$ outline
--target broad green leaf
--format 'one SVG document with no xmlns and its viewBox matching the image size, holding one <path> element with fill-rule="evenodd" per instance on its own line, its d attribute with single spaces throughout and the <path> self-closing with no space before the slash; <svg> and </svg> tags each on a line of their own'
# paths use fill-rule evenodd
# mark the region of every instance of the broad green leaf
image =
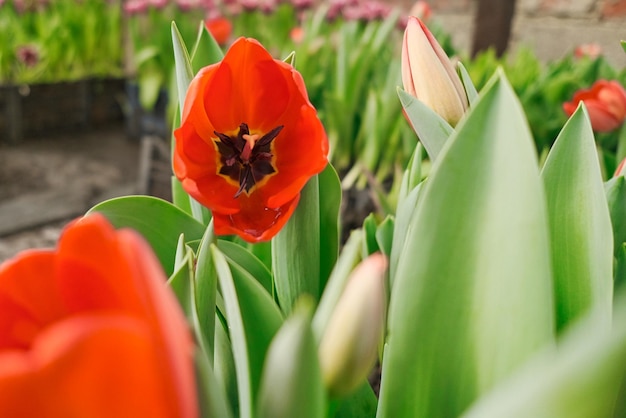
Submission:
<svg viewBox="0 0 626 418">
<path fill-rule="evenodd" d="M 319 185 L 320 237 L 320 292 L 324 288 L 337 259 L 339 250 L 340 228 L 339 216 L 342 197 L 342 192 L 339 178 L 335 170 L 331 164 L 328 164 L 325 169 L 318 175 Z"/>
<path fill-rule="evenodd" d="M 176 254 L 177 260 L 176 260 L 174 273 L 169 277 L 167 282 L 170 288 L 172 289 L 188 319 L 192 317 L 191 309 L 192 289 L 192 281 L 194 280 L 193 263 L 193 252 L 184 243 L 184 237 L 181 233 L 178 243 Z"/>
<path fill-rule="evenodd" d="M 233 415 L 228 405 L 226 395 L 223 389 L 218 382 L 217 377 L 212 369 L 210 364 L 202 350 L 196 350 L 195 355 L 196 382 L 198 399 L 200 409 L 199 416 L 204 417 L 216 417 L 231 418 Z"/>
<path fill-rule="evenodd" d="M 234 416 L 239 417 L 239 397 L 238 392 L 237 369 L 230 339 L 226 329 L 228 325 L 223 322 L 223 316 L 215 316 L 221 319 L 215 321 L 215 341 L 214 364 L 213 368 L 217 383 L 226 394 L 227 399 Z"/>
<path fill-rule="evenodd" d="M 296 305 L 291 316 L 284 323 L 276 335 L 269 348 L 266 359 L 259 393 L 256 417 L 261 418 L 321 418 L 325 416 L 325 392 L 320 369 L 317 351 L 317 345 L 311 329 L 310 313 L 313 309 L 314 301 L 307 298 L 308 306 Z"/>
<path fill-rule="evenodd" d="M 432 162 L 436 160 L 444 145 L 454 130 L 448 123 L 435 112 L 426 105 L 400 88 L 398 88 L 397 92 L 406 115 L 410 122 L 420 141 L 424 146 Z"/>
<path fill-rule="evenodd" d="M 204 67 L 221 61 L 224 55 L 223 52 L 213 37 L 207 29 L 204 21 L 201 21 L 199 26 L 197 38 L 191 54 L 191 62 L 194 75 L 202 68 Z"/>
<path fill-rule="evenodd" d="M 397 267 L 400 259 L 405 251 L 405 243 L 410 224 L 415 212 L 423 183 L 420 183 L 404 198 L 399 203 L 394 224 L 393 239 L 392 243 L 389 268 L 390 268 L 389 275 L 390 286 L 392 287 L 395 279 Z M 408 254 L 403 257 L 411 257 Z"/>
<path fill-rule="evenodd" d="M 470 106 L 476 101 L 478 97 L 478 93 L 465 66 L 459 61 L 456 66 L 456 69 L 459 75 L 467 95 Z"/>
<path fill-rule="evenodd" d="M 209 358 L 210 365 L 213 365 L 214 342 L 215 328 L 215 309 L 217 289 L 217 273 L 210 249 L 216 240 L 213 229 L 213 224 L 211 223 L 205 232 L 199 245 L 195 266 L 194 297 L 193 298 L 196 316 L 194 318 L 197 323 L 194 323 L 195 332 L 199 335 L 199 343 Z"/>
<path fill-rule="evenodd" d="M 318 342 L 321 338 L 346 284 L 348 278 L 351 272 L 361 259 L 363 242 L 365 238 L 362 230 L 353 230 L 350 235 L 341 252 L 325 288 L 312 322 L 313 330 Z"/>
<path fill-rule="evenodd" d="M 257 393 L 259 386 L 263 364 L 268 346 L 283 322 L 282 314 L 270 294 L 245 270 L 234 262 L 229 262 L 240 306 L 248 347 L 248 353 L 250 369 L 250 377 L 253 394 Z"/>
<path fill-rule="evenodd" d="M 205 227 L 187 214 L 167 201 L 148 196 L 124 196 L 102 202 L 93 207 L 88 213 L 97 212 L 104 214 L 111 223 L 117 228 L 127 227 L 138 231 L 148 242 L 151 246 L 168 276 L 173 273 L 177 244 L 180 234 L 184 235 L 186 239 L 190 241 L 200 239 L 204 233 Z"/>
<path fill-rule="evenodd" d="M 435 163 L 407 228 L 405 243 L 392 284 L 378 418 L 424 417 L 456 417 L 483 393 L 491 389 L 539 348 L 552 342 L 554 327 L 549 243 L 545 198 L 537 164 L 534 145 L 520 105 L 502 71 L 495 76 L 450 140 Z"/>
<path fill-rule="evenodd" d="M 613 233 L 613 242 L 614 254 L 616 257 L 621 250 L 622 243 L 626 242 L 626 178 L 620 175 L 611 179 L 605 183 L 605 189 Z"/>
<path fill-rule="evenodd" d="M 376 233 L 378 225 L 374 214 L 370 213 L 363 222 L 363 229 L 365 236 L 363 252 L 363 256 L 364 258 L 368 255 L 379 251 Z"/>
<path fill-rule="evenodd" d="M 481 399 L 464 414 L 463 418 L 501 417 L 514 418 L 573 418 L 622 417 L 626 416 L 626 292 L 617 297 L 612 330 L 597 326 L 597 319 L 594 313 L 589 313 L 566 330 L 558 349 L 552 348 L 543 352 L 505 382 Z"/>
<path fill-rule="evenodd" d="M 315 300 L 319 300 L 320 286 L 320 214 L 318 176 L 314 176 L 307 183 L 301 192 L 301 196 L 298 205 L 291 218 L 279 233 L 271 240 L 272 246 L 272 270 L 274 274 L 275 285 L 279 303 L 283 312 L 290 312 L 296 299 L 303 293 L 311 295 Z"/>
<path fill-rule="evenodd" d="M 187 89 L 194 75 L 193 69 L 188 51 L 184 41 L 179 31 L 175 22 L 172 22 L 171 27 L 173 45 L 175 62 L 175 69 L 177 84 L 177 88 L 179 100 L 179 108 L 181 115 L 184 105 Z"/>
<path fill-rule="evenodd" d="M 390 257 L 392 244 L 393 240 L 394 222 L 394 217 L 387 216 L 378 226 L 375 234 L 378 248 L 384 254 L 388 257 Z"/>
<path fill-rule="evenodd" d="M 227 258 L 240 266 L 244 269 L 256 280 L 262 285 L 269 294 L 273 293 L 272 274 L 266 267 L 254 254 L 237 244 L 229 241 L 219 240 L 217 244 L 219 249 Z"/>
<path fill-rule="evenodd" d="M 423 145 L 419 141 L 416 147 L 412 154 L 402 177 L 398 200 L 398 206 L 400 206 L 409 193 L 421 182 L 422 176 L 422 171 Z"/>
<path fill-rule="evenodd" d="M 332 416 L 335 418 L 361 418 L 374 417 L 376 416 L 377 398 L 369 383 L 367 381 L 355 392 L 346 398 L 341 400 L 337 406 L 335 414 Z"/>
<path fill-rule="evenodd" d="M 592 308 L 597 311 L 606 326 L 610 323 L 612 297 L 613 237 L 609 212 L 592 129 L 585 108 L 581 105 L 566 124 L 556 140 L 547 158 L 542 173 L 547 197 L 554 277 L 557 329 L 561 330 L 571 321 Z"/>
<path fill-rule="evenodd" d="M 624 51 L 625 53 L 626 51 L 626 41 L 622 40 L 620 42 L 621 46 Z"/>
<path fill-rule="evenodd" d="M 228 327 L 232 353 L 236 377 L 239 413 L 239 418 L 252 418 L 253 414 L 253 395 L 248 350 L 244 321 L 242 312 L 234 282 L 230 268 L 226 259 L 218 249 L 213 245 L 211 251 L 216 268 L 219 284 L 224 301 L 225 309 L 224 313 L 228 322 L 227 327 Z M 216 350 L 218 350 L 218 345 L 216 340 Z M 219 366 L 216 360 L 216 368 Z M 228 374 L 228 368 L 224 371 Z M 225 367 L 229 366 L 226 362 Z"/>
<path fill-rule="evenodd" d="M 226 310 L 225 314 L 229 329 L 238 381 L 240 411 L 242 418 L 252 413 L 255 395 L 258 389 L 264 359 L 267 348 L 282 322 L 282 315 L 271 296 L 267 293 L 263 287 L 242 268 L 234 263 L 228 263 L 226 257 L 213 245 L 211 251 L 217 269 L 221 292 Z M 242 356 L 247 357 L 243 361 Z"/>
<path fill-rule="evenodd" d="M 615 268 L 614 281 L 614 288 L 617 289 L 622 286 L 626 281 L 626 243 L 624 243 L 619 246 L 619 250 L 616 256 L 617 260 Z"/>
</svg>

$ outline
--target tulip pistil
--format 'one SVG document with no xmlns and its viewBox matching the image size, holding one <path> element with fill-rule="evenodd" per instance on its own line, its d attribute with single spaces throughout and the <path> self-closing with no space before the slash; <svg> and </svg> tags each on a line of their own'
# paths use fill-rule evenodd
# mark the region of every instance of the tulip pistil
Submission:
<svg viewBox="0 0 626 418">
<path fill-rule="evenodd" d="M 249 193 L 253 186 L 266 176 L 276 172 L 273 162 L 273 156 L 271 148 L 271 144 L 283 128 L 283 125 L 278 126 L 262 136 L 258 134 L 250 134 L 249 128 L 246 123 L 241 123 L 237 135 L 233 136 L 213 131 L 217 137 L 215 141 L 220 155 L 221 166 L 218 173 L 239 183 L 239 188 L 233 198 L 237 198 L 243 192 Z"/>
</svg>

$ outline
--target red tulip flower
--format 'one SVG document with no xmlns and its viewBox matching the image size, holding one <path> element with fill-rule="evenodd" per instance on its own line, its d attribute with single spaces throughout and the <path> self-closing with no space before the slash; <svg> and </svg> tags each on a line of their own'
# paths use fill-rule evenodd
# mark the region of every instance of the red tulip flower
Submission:
<svg viewBox="0 0 626 418">
<path fill-rule="evenodd" d="M 2 417 L 42 417 L 51 418 L 82 417 L 99 418 L 122 417 L 194 417 L 198 416 L 192 355 L 193 343 L 182 312 L 173 294 L 166 286 L 164 273 L 151 250 L 139 235 L 129 230 L 115 231 L 102 215 L 91 215 L 73 223 L 65 229 L 56 250 L 29 250 L 0 266 L 0 408 Z"/>
<path fill-rule="evenodd" d="M 576 92 L 572 101 L 563 104 L 564 111 L 569 115 L 573 114 L 577 107 L 580 101 L 584 102 L 588 111 L 593 130 L 600 132 L 606 132 L 613 131 L 621 125 L 626 117 L 626 92 L 622 86 L 616 81 L 599 80 L 589 89 Z"/>
<path fill-rule="evenodd" d="M 256 40 L 240 38 L 232 45 L 221 62 L 202 69 L 191 82 L 185 101 L 181 126 L 175 132 L 174 171 L 187 193 L 212 211 L 215 233 L 219 235 L 236 234 L 250 242 L 264 241 L 273 237 L 289 219 L 299 200 L 301 190 L 310 177 L 322 171 L 327 164 L 328 142 L 324 129 L 308 97 L 302 77 L 291 65 L 273 58 Z"/>
<path fill-rule="evenodd" d="M 233 27 L 231 21 L 223 17 L 213 17 L 215 18 L 206 19 L 205 24 L 207 29 L 211 34 L 215 40 L 219 45 L 226 45 L 231 35 Z"/>
</svg>

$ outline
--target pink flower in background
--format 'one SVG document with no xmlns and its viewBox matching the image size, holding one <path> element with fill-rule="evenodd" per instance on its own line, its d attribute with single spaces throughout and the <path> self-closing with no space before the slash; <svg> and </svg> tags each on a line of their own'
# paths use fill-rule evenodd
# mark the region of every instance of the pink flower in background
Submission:
<svg viewBox="0 0 626 418">
<path fill-rule="evenodd" d="M 126 0 L 123 6 L 124 12 L 130 15 L 145 13 L 148 9 L 149 4 L 147 0 Z"/>
<path fill-rule="evenodd" d="M 582 44 L 577 46 L 574 51 L 574 56 L 577 58 L 589 57 L 589 58 L 593 59 L 597 58 L 602 55 L 602 48 L 599 44 L 595 43 L 588 43 Z"/>
<path fill-rule="evenodd" d="M 38 49 L 33 45 L 24 45 L 17 48 L 16 54 L 18 61 L 25 65 L 27 67 L 33 67 L 38 63 L 40 58 Z"/>
<path fill-rule="evenodd" d="M 589 114 L 593 130 L 600 132 L 609 132 L 618 128 L 623 122 L 626 117 L 626 92 L 622 86 L 616 81 L 599 80 L 589 89 L 577 91 L 572 100 L 563 104 L 564 111 L 569 115 L 573 114 L 581 101 L 584 102 Z"/>
<path fill-rule="evenodd" d="M 314 4 L 314 0 L 290 0 L 290 2 L 295 9 L 301 11 L 299 10 L 303 10 L 310 9 Z"/>
</svg>

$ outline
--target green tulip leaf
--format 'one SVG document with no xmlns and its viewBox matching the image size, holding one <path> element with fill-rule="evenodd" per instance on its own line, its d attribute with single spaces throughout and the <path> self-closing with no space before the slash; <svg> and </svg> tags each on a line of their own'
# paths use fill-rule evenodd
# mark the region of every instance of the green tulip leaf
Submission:
<svg viewBox="0 0 626 418">
<path fill-rule="evenodd" d="M 436 160 L 444 145 L 454 130 L 452 126 L 426 105 L 419 100 L 400 88 L 398 88 L 397 92 L 406 115 L 419 139 L 423 145 L 427 152 L 431 161 Z"/>
<path fill-rule="evenodd" d="M 258 391 L 265 354 L 270 343 L 283 321 L 281 313 L 271 296 L 267 293 L 263 287 L 242 268 L 234 263 L 229 263 L 226 258 L 217 247 L 212 246 L 212 254 L 217 270 L 218 278 L 226 312 L 225 313 L 233 349 L 239 392 L 239 400 L 241 417 L 251 416 L 255 395 Z"/>
<path fill-rule="evenodd" d="M 217 244 L 219 249 L 229 260 L 238 265 L 248 272 L 251 276 L 261 284 L 269 295 L 273 293 L 273 285 L 271 272 L 267 268 L 254 254 L 236 243 L 224 240 L 219 240 Z"/>
<path fill-rule="evenodd" d="M 193 269 L 193 253 L 190 248 L 185 245 L 182 233 L 178 242 L 176 254 L 177 259 L 175 263 L 174 272 L 168 279 L 168 284 L 173 291 L 188 319 L 192 316 L 191 312 L 192 282 L 194 280 Z"/>
<path fill-rule="evenodd" d="M 228 325 L 224 321 L 224 316 L 218 315 L 216 321 L 214 343 L 215 350 L 214 355 L 214 364 L 213 368 L 217 383 L 226 396 L 229 405 L 235 416 L 239 417 L 239 403 L 238 382 L 237 377 L 238 369 L 235 364 L 235 359 L 230 338 L 226 329 Z"/>
<path fill-rule="evenodd" d="M 613 234 L 613 242 L 614 254 L 616 257 L 621 250 L 622 245 L 626 240 L 626 178 L 623 176 L 618 176 L 611 179 L 605 183 L 605 191 L 610 215 Z"/>
<path fill-rule="evenodd" d="M 127 227 L 138 231 L 148 242 L 151 246 L 168 276 L 174 271 L 175 257 L 178 239 L 182 233 L 188 241 L 200 239 L 204 233 L 205 227 L 187 214 L 170 203 L 164 200 L 148 196 L 124 196 L 102 202 L 90 209 L 88 213 L 95 212 L 102 213 L 117 228 Z"/>
<path fill-rule="evenodd" d="M 375 234 L 378 248 L 382 253 L 388 257 L 390 257 L 393 240 L 394 222 L 394 218 L 388 215 L 378 226 Z"/>
<path fill-rule="evenodd" d="M 211 34 L 207 29 L 204 21 L 201 21 L 199 25 L 198 33 L 194 47 L 192 48 L 191 59 L 192 69 L 194 74 L 204 67 L 218 62 L 222 60 L 224 55 L 222 50 Z"/>
<path fill-rule="evenodd" d="M 266 357 L 259 394 L 256 416 L 260 418 L 320 418 L 325 417 L 325 392 L 317 352 L 317 345 L 311 329 L 310 313 L 313 309 L 314 301 L 305 296 L 306 302 L 301 298 L 294 308 L 292 315 L 286 320 L 271 343 Z"/>
<path fill-rule="evenodd" d="M 478 98 L 478 93 L 465 66 L 459 61 L 457 64 L 456 68 L 463 85 L 468 98 L 469 104 L 473 104 Z"/>
<path fill-rule="evenodd" d="M 179 102 L 180 115 L 184 106 L 184 102 L 187 90 L 190 83 L 194 76 L 193 68 L 191 63 L 191 59 L 184 41 L 179 31 L 175 22 L 172 22 L 171 29 L 175 63 L 175 69 Z"/>
<path fill-rule="evenodd" d="M 484 90 L 467 116 L 461 122 L 434 165 L 429 179 L 424 185 L 407 230 L 391 289 L 378 418 L 459 416 L 474 400 L 494 387 L 540 348 L 552 341 L 554 328 L 549 241 L 545 199 L 532 138 L 521 106 L 503 72 L 499 71 Z"/>
<path fill-rule="evenodd" d="M 215 326 L 215 309 L 217 290 L 217 273 L 211 251 L 211 247 L 216 241 L 212 223 L 206 230 L 199 245 L 195 265 L 195 280 L 193 284 L 194 295 L 193 300 L 194 306 L 193 327 L 198 337 L 198 341 L 200 345 L 209 358 L 209 364 L 213 364 Z"/>
<path fill-rule="evenodd" d="M 393 237 L 390 255 L 389 272 L 389 276 L 390 284 L 393 284 L 396 274 L 397 267 L 400 259 L 403 255 L 405 244 L 410 223 L 414 216 L 423 183 L 421 183 L 414 187 L 407 196 L 400 201 L 396 214 L 394 225 Z"/>
<path fill-rule="evenodd" d="M 542 173 L 546 191 L 549 217 L 555 290 L 557 330 L 561 330 L 571 321 L 592 308 L 597 311 L 606 326 L 610 323 L 612 300 L 613 236 L 610 217 L 592 129 L 586 109 L 581 105 L 566 124 L 556 140 L 547 158 Z"/>
<path fill-rule="evenodd" d="M 614 288 L 617 289 L 621 287 L 626 281 L 626 243 L 624 243 L 619 246 L 619 250 L 616 256 L 616 262 L 614 278 Z"/>
<path fill-rule="evenodd" d="M 523 368 L 473 405 L 461 418 L 497 417 L 518 418 L 573 418 L 622 417 L 626 416 L 626 293 L 622 293 L 617 299 L 612 330 L 597 326 L 597 319 L 594 313 L 589 313 L 566 330 L 558 348 L 552 347 L 534 358 Z"/>
<path fill-rule="evenodd" d="M 363 258 L 367 257 L 366 256 L 374 253 L 380 251 L 376 235 L 378 225 L 374 214 L 370 213 L 363 222 L 363 226 L 362 228 L 365 234 L 364 246 L 363 251 Z"/>
<path fill-rule="evenodd" d="M 202 350 L 196 350 L 195 357 L 196 381 L 199 409 L 199 416 L 204 417 L 212 417 L 229 418 L 234 417 L 228 404 L 226 395 L 209 363 Z"/>
<path fill-rule="evenodd" d="M 374 417 L 376 416 L 377 398 L 368 381 L 358 389 L 353 393 L 340 401 L 336 408 L 334 418 L 353 418 Z"/>
<path fill-rule="evenodd" d="M 339 251 L 340 229 L 339 217 L 342 198 L 342 192 L 340 180 L 333 166 L 329 163 L 324 170 L 318 175 L 319 183 L 320 247 L 320 291 L 324 288 L 337 259 Z"/>
<path fill-rule="evenodd" d="M 296 209 L 290 219 L 280 232 L 271 240 L 272 246 L 272 270 L 274 274 L 275 286 L 279 303 L 283 312 L 289 313 L 298 297 L 305 293 L 318 300 L 320 291 L 320 196 L 318 176 L 314 176 L 307 183 L 301 192 L 300 200 Z"/>
</svg>

